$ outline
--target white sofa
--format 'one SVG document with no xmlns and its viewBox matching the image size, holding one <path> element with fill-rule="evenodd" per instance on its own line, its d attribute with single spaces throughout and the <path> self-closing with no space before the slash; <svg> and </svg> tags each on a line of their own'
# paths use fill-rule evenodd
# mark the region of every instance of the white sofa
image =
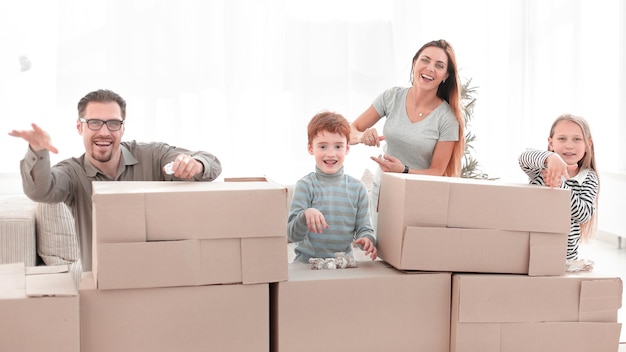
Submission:
<svg viewBox="0 0 626 352">
<path fill-rule="evenodd" d="M 22 195 L 2 195 L 0 199 L 0 264 L 23 262 L 27 266 L 32 266 L 37 265 L 36 240 L 36 216 L 37 204 L 29 199 Z"/>
<path fill-rule="evenodd" d="M 82 269 L 78 239 L 75 230 L 73 217 L 69 209 L 64 203 L 48 204 L 34 202 L 22 194 L 12 194 L 8 195 L 0 195 L 0 264 L 22 262 L 27 266 L 46 265 L 55 265 L 68 264 L 76 282 L 79 282 Z"/>
</svg>

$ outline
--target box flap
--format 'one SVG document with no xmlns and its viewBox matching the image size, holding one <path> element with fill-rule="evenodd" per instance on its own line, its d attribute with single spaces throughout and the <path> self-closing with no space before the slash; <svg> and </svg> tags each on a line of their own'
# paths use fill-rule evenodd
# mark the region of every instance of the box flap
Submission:
<svg viewBox="0 0 626 352">
<path fill-rule="evenodd" d="M 213 184 L 213 188 L 201 187 L 192 192 L 184 191 L 182 187 L 176 192 L 152 192 L 145 195 L 146 237 L 148 241 L 193 239 L 272 237 L 282 235 L 286 237 L 287 209 L 287 189 L 270 182 L 222 182 Z"/>
<path fill-rule="evenodd" d="M 617 311 L 621 307 L 623 284 L 620 278 L 600 280 L 590 280 L 581 282 L 579 316 L 579 321 L 602 322 L 617 322 Z"/>
<path fill-rule="evenodd" d="M 569 233 L 571 212 L 570 205 L 570 191 L 565 189 L 552 189 L 525 184 L 515 184 L 484 180 L 467 180 L 450 178 L 450 194 L 447 224 L 449 227 L 482 228 L 535 232 L 564 233 Z"/>
<path fill-rule="evenodd" d="M 458 324 L 453 324 L 451 338 L 450 352 L 502 352 L 501 331 L 502 324 L 490 324 L 482 323 L 478 324 L 470 323 L 460 323 Z"/>
<path fill-rule="evenodd" d="M 10 264 L 4 264 L 0 265 L 0 299 L 9 299 L 24 298 L 25 296 L 26 283 L 25 278 L 25 270 L 24 263 L 12 263 Z"/>
<path fill-rule="evenodd" d="M 26 295 L 29 297 L 38 297 L 55 296 L 59 297 L 64 296 L 77 296 L 78 292 L 71 273 L 67 271 L 63 272 L 47 274 L 27 275 L 26 278 Z"/>
<path fill-rule="evenodd" d="M 448 209 L 448 197 L 450 184 L 445 177 L 388 173 L 383 173 L 381 179 L 379 202 L 379 209 L 377 229 L 377 237 L 379 256 L 396 267 L 400 267 L 400 262 L 402 247 L 402 240 L 406 226 L 445 227 Z"/>
<path fill-rule="evenodd" d="M 401 269 L 464 272 L 481 272 L 514 273 L 523 274 L 527 273 L 529 257 L 529 234 L 525 232 L 510 231 L 487 229 L 469 229 L 434 227 L 420 227 L 408 226 L 405 231 L 402 247 L 402 259 L 400 265 L 392 264 Z"/>
<path fill-rule="evenodd" d="M 38 275 L 47 274 L 60 273 L 69 272 L 69 265 L 66 264 L 62 265 L 42 265 L 30 267 L 26 267 L 26 275 Z"/>
<path fill-rule="evenodd" d="M 593 278 L 575 275 L 534 277 L 519 275 L 500 275 L 456 274 L 453 283 L 455 287 L 453 301 L 458 302 L 458 322 L 486 323 L 571 322 L 589 321 L 594 322 L 616 322 L 617 310 L 621 304 L 622 284 L 620 279 L 597 277 Z"/>
<path fill-rule="evenodd" d="M 92 241 L 98 243 L 141 242 L 146 240 L 146 227 L 145 198 L 143 194 L 139 193 L 106 193 L 102 194 L 94 193 L 92 197 L 93 238 Z M 107 187 L 112 192 L 118 188 L 112 187 Z M 104 182 L 108 184 L 116 184 L 120 182 Z M 117 191 L 121 192 L 127 188 L 123 187 Z"/>
<path fill-rule="evenodd" d="M 94 273 L 98 289 L 116 289 L 185 286 L 197 284 L 201 268 L 200 261 L 200 246 L 197 240 L 180 241 L 145 242 L 133 243 L 103 243 L 98 245 L 98 271 Z"/>
<path fill-rule="evenodd" d="M 580 281 L 575 278 L 559 277 L 533 277 L 521 275 L 502 275 L 458 274 L 458 280 L 453 281 L 459 285 L 459 322 L 490 323 L 534 322 L 549 321 L 578 321 L 579 291 Z"/>
<path fill-rule="evenodd" d="M 530 232 L 530 257 L 528 271 L 528 275 L 533 276 L 560 275 L 565 275 L 565 264 L 563 258 L 566 258 L 567 250 L 567 245 L 568 233 L 542 233 Z"/>
<path fill-rule="evenodd" d="M 25 267 L 23 263 L 8 264 L 0 265 L 0 299 L 19 299 L 29 297 L 58 296 L 77 296 L 78 292 L 71 273 L 68 270 L 68 265 L 50 266 Z"/>
<path fill-rule="evenodd" d="M 288 257 L 286 249 L 287 241 L 285 237 L 280 236 L 272 238 L 247 238 L 241 239 L 242 277 L 242 283 L 248 284 L 286 281 L 288 277 L 287 269 Z"/>
</svg>

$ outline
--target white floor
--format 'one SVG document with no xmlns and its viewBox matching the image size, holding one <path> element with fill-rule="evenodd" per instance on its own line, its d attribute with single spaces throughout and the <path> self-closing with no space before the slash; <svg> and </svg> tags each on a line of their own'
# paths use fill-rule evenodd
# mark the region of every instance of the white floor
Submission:
<svg viewBox="0 0 626 352">
<path fill-rule="evenodd" d="M 602 275 L 619 277 L 626 283 L 626 247 L 626 241 L 622 241 L 622 249 L 619 248 L 617 239 L 613 236 L 599 235 L 596 239 L 588 243 L 581 244 L 579 252 L 579 258 L 593 260 L 595 264 L 594 268 L 594 272 L 603 274 Z M 618 322 L 623 323 L 620 340 L 619 352 L 626 352 L 626 325 L 623 325 L 626 321 L 626 308 L 622 306 L 618 312 Z"/>
</svg>

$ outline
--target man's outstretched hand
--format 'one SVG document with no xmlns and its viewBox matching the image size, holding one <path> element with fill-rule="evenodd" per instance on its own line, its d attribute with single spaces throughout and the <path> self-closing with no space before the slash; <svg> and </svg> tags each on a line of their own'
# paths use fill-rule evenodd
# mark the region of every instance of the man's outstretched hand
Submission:
<svg viewBox="0 0 626 352">
<path fill-rule="evenodd" d="M 32 130 L 13 130 L 8 134 L 15 137 L 20 137 L 28 142 L 32 150 L 37 152 L 46 149 L 53 153 L 58 153 L 58 149 L 51 144 L 51 139 L 48 133 L 32 122 Z"/>
</svg>

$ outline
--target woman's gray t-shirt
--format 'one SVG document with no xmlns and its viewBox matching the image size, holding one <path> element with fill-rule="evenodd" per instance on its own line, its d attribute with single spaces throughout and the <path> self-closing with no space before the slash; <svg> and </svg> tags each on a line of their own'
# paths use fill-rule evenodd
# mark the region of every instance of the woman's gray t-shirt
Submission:
<svg viewBox="0 0 626 352">
<path fill-rule="evenodd" d="M 430 167 L 435 146 L 438 141 L 458 141 L 459 125 L 448 103 L 444 101 L 422 120 L 414 123 L 410 121 L 406 109 L 406 99 L 409 88 L 395 87 L 385 91 L 374 100 L 373 105 L 380 116 L 386 118 L 382 134 L 386 137 L 385 141 L 384 152 L 389 155 L 397 158 L 412 169 L 426 169 Z"/>
</svg>

